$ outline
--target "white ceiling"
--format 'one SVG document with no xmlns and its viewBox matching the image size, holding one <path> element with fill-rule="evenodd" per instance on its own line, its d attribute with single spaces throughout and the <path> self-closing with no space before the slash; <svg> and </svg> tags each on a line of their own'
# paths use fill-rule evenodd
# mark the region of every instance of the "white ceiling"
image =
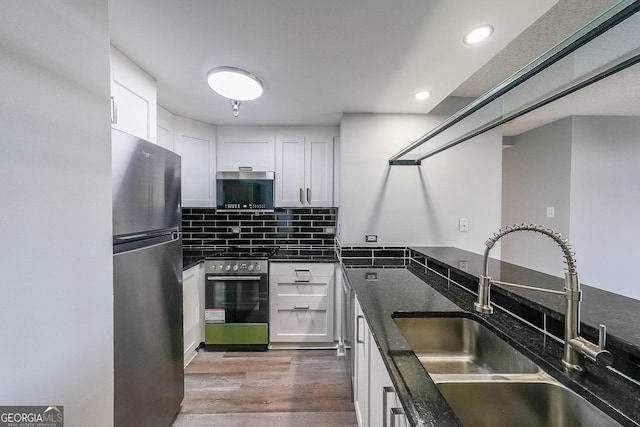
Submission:
<svg viewBox="0 0 640 427">
<path fill-rule="evenodd" d="M 218 125 L 338 125 L 342 112 L 409 113 L 427 113 L 448 96 L 550 8 L 558 0 L 404 0 L 400 2 L 388 0 L 109 0 L 112 44 L 157 80 L 159 103 L 175 114 Z M 265 83 L 265 94 L 257 100 L 242 103 L 238 119 L 232 116 L 229 101 L 212 92 L 206 85 L 205 76 L 208 70 L 217 66 L 237 66 L 254 73 Z M 495 26 L 495 35 L 481 46 L 464 46 L 461 40 L 467 30 L 486 22 Z M 414 101 L 413 94 L 424 89 L 432 91 L 433 95 L 427 102 Z"/>
</svg>

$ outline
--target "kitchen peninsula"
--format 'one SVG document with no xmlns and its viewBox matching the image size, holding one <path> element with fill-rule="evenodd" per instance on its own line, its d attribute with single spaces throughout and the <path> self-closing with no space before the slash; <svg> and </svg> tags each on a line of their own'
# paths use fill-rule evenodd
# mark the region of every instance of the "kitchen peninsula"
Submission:
<svg viewBox="0 0 640 427">
<path fill-rule="evenodd" d="M 500 310 L 487 317 L 474 314 L 471 308 L 476 297 L 468 289 L 476 286 L 481 266 L 482 256 L 451 247 L 412 247 L 407 269 L 347 269 L 346 275 L 362 307 L 363 312 L 408 418 L 414 426 L 430 425 L 447 426 L 459 425 L 449 406 L 394 324 L 393 317 L 404 316 L 460 316 L 479 319 L 502 338 L 562 383 L 602 409 L 623 425 L 640 426 L 639 389 L 637 382 L 608 369 L 597 367 L 587 361 L 584 374 L 565 373 L 561 364 L 562 344 L 542 333 L 541 328 L 533 327 Z M 638 345 L 633 341 L 633 326 L 639 322 L 637 309 L 630 319 L 629 313 L 639 302 L 628 299 L 626 307 L 621 307 L 615 295 L 609 295 L 614 301 L 603 299 L 600 290 L 585 289 L 585 306 L 590 307 L 595 297 L 604 319 L 619 336 L 610 335 L 609 347 L 617 360 L 614 364 L 621 372 L 633 375 L 638 366 L 630 366 L 629 361 L 637 360 Z M 536 301 L 496 289 L 493 298 L 513 313 L 523 316 L 535 325 L 539 317 L 556 317 L 560 315 L 553 308 L 545 307 L 546 301 Z M 518 277 L 521 283 L 531 283 L 526 280 L 547 276 L 530 270 L 492 260 L 492 274 L 502 272 L 502 279 Z M 627 327 L 606 309 L 612 302 L 619 308 L 619 318 L 629 322 Z M 553 334 L 557 330 L 549 320 L 549 333 Z M 583 324 L 586 335 L 593 328 Z M 370 280 L 372 271 L 377 280 Z"/>
</svg>

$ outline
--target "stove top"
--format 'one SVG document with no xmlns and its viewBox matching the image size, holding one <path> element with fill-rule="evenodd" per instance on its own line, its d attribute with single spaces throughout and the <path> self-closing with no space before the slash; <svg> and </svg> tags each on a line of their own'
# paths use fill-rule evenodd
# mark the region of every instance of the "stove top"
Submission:
<svg viewBox="0 0 640 427">
<path fill-rule="evenodd" d="M 277 245 L 273 247 L 268 246 L 266 247 L 231 247 L 219 248 L 215 251 L 207 254 L 206 260 L 219 259 L 267 259 L 275 254 L 278 249 Z"/>
</svg>

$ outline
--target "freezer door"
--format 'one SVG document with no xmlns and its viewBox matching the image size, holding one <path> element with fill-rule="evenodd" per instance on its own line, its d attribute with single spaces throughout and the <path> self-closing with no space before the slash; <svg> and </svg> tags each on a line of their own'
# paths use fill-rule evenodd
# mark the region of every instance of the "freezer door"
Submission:
<svg viewBox="0 0 640 427">
<path fill-rule="evenodd" d="M 171 426 L 184 394 L 182 283 L 181 239 L 114 255 L 114 395 L 115 425 L 143 427 Z"/>
<path fill-rule="evenodd" d="M 117 130 L 112 130 L 112 173 L 113 229 L 114 236 L 125 235 L 178 227 L 180 222 L 181 185 L 180 181 L 181 165 L 179 156 L 172 152 L 154 144 Z"/>
</svg>

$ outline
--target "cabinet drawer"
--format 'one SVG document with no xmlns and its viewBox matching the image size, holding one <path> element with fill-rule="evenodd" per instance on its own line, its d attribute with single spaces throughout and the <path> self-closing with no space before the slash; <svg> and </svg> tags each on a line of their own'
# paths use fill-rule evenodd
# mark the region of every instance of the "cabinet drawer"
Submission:
<svg viewBox="0 0 640 427">
<path fill-rule="evenodd" d="M 302 298 L 314 300 L 324 300 L 332 294 L 330 287 L 332 284 L 331 277 L 323 278 L 315 278 L 309 281 L 303 281 L 291 280 L 291 277 L 276 276 L 271 278 L 270 283 L 270 287 L 271 297 L 279 299 L 284 298 Z"/>
<path fill-rule="evenodd" d="M 330 263 L 270 263 L 270 274 L 274 276 L 279 276 L 288 277 L 292 279 L 304 280 L 308 278 L 313 279 L 316 277 L 332 277 L 334 272 L 334 264 Z"/>
<path fill-rule="evenodd" d="M 330 305 L 325 303 L 301 303 L 297 304 L 291 303 L 280 303 L 271 305 L 270 328 L 270 342 L 333 342 L 333 311 Z"/>
</svg>

